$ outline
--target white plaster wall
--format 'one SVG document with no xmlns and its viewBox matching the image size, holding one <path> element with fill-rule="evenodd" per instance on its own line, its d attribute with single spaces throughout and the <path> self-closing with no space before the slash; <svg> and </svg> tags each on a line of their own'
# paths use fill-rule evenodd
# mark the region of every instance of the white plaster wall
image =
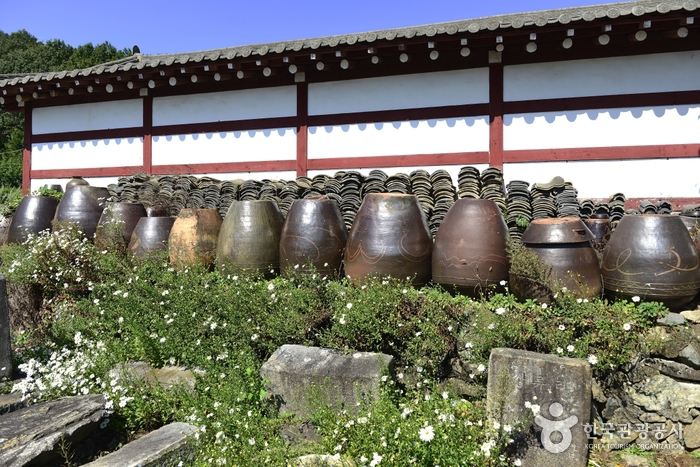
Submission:
<svg viewBox="0 0 700 467">
<path fill-rule="evenodd" d="M 296 160 L 296 129 L 287 128 L 285 129 L 261 130 L 164 136 L 154 137 L 152 148 L 152 165 L 189 164 L 282 160 Z"/>
<path fill-rule="evenodd" d="M 482 103 L 487 103 L 489 98 L 488 68 L 405 75 L 310 84 L 308 92 L 308 110 L 310 115 L 386 110 Z"/>
<path fill-rule="evenodd" d="M 466 117 L 453 119 L 376 123 L 353 125 L 344 125 L 309 128 L 308 145 L 308 159 L 341 158 L 363 156 L 426 154 L 481 151 L 489 151 L 489 130 L 487 117 Z"/>
<path fill-rule="evenodd" d="M 65 189 L 65 185 L 71 178 L 64 178 L 60 179 L 54 178 L 47 178 L 45 179 L 31 179 L 30 191 L 38 190 L 42 186 L 49 184 L 60 184 Z M 116 184 L 118 181 L 118 177 L 82 177 L 89 182 L 91 186 L 102 187 L 106 187 L 110 184 Z"/>
<path fill-rule="evenodd" d="M 504 178 L 506 183 L 515 180 L 524 180 L 533 183 L 547 182 L 557 175 L 571 182 L 578 191 L 579 198 L 607 198 L 614 193 L 621 192 L 628 198 L 700 197 L 700 179 L 697 175 L 700 171 L 700 158 L 681 158 L 677 159 L 656 159 L 636 160 L 549 162 L 525 163 L 504 163 Z"/>
<path fill-rule="evenodd" d="M 291 86 L 197 94 L 181 96 L 160 97 L 153 100 L 153 126 L 253 119 L 292 116 L 296 115 L 296 86 Z"/>
<path fill-rule="evenodd" d="M 504 66 L 504 101 L 511 101 L 608 95 L 694 90 L 699 89 L 697 80 L 691 78 L 700 76 L 700 51 L 691 51 L 621 57 L 566 61 L 508 66 Z"/>
<path fill-rule="evenodd" d="M 142 99 L 137 99 L 119 101 L 70 105 L 41 108 L 37 108 L 32 111 L 32 130 L 33 134 L 57 133 L 135 127 L 142 127 L 143 121 Z"/>
<path fill-rule="evenodd" d="M 143 138 L 124 138 L 120 139 L 95 140 L 55 143 L 32 144 L 32 157 L 31 166 L 33 170 L 113 167 L 132 166 L 143 166 Z"/>
<path fill-rule="evenodd" d="M 689 106 L 632 108 L 624 109 L 602 109 L 579 111 L 533 113 L 504 116 L 504 150 L 621 146 L 629 146 L 700 143 L 700 105 Z"/>
</svg>

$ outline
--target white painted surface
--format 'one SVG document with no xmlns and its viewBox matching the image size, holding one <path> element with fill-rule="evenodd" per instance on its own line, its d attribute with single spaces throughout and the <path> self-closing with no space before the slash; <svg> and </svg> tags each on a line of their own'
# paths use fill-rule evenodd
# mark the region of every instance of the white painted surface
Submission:
<svg viewBox="0 0 700 467">
<path fill-rule="evenodd" d="M 153 102 L 153 126 L 240 120 L 292 116 L 296 115 L 296 86 L 291 86 L 278 87 L 186 95 L 155 98 Z"/>
<path fill-rule="evenodd" d="M 469 117 L 464 118 L 402 122 L 392 122 L 369 124 L 310 127 L 308 138 L 308 159 L 342 158 L 364 156 L 450 153 L 457 152 L 488 151 L 489 145 L 488 117 Z"/>
<path fill-rule="evenodd" d="M 355 167 L 347 169 L 343 169 L 344 171 L 353 170 L 357 171 L 366 176 L 368 175 L 371 170 L 383 170 L 389 177 L 398 173 L 403 173 L 409 175 L 412 171 L 421 169 L 426 171 L 431 174 L 437 170 L 440 169 L 446 170 L 452 178 L 453 185 L 457 188 L 459 170 L 465 165 L 449 165 L 445 166 L 418 166 L 396 167 L 365 168 L 361 167 Z M 317 175 L 322 174 L 332 176 L 338 171 L 323 171 L 313 170 L 308 172 L 308 176 L 312 178 Z M 486 164 L 464 164 L 475 167 L 481 172 L 489 166 Z"/>
<path fill-rule="evenodd" d="M 154 137 L 152 148 L 152 165 L 158 165 L 213 163 L 282 160 L 296 160 L 296 135 L 294 129 L 283 129 L 179 135 Z"/>
<path fill-rule="evenodd" d="M 700 76 L 700 51 L 690 51 L 659 54 L 542 63 L 504 66 L 504 100 L 509 101 L 642 93 L 694 90 L 698 89 L 697 81 L 690 78 Z M 577 41 L 574 37 L 573 48 Z"/>
<path fill-rule="evenodd" d="M 122 139 L 95 140 L 55 143 L 36 144 L 32 145 L 32 161 L 31 166 L 33 170 L 113 167 L 132 166 L 143 166 L 143 142 L 141 138 L 124 138 Z"/>
<path fill-rule="evenodd" d="M 139 127 L 143 125 L 142 99 L 132 99 L 119 101 L 71 105 L 41 108 L 37 108 L 32 111 L 32 134 L 60 133 L 69 132 L 99 130 L 119 128 Z"/>
<path fill-rule="evenodd" d="M 630 109 L 602 109 L 583 111 L 552 112 L 509 115 L 504 116 L 504 150 L 621 146 L 628 146 L 700 143 L 700 105 L 688 106 L 634 108 Z"/>
<path fill-rule="evenodd" d="M 636 160 L 517 163 L 504 163 L 504 178 L 506 183 L 515 180 L 524 180 L 533 183 L 549 182 L 554 176 L 560 176 L 571 182 L 578 191 L 579 198 L 607 198 L 620 191 L 628 198 L 700 197 L 700 180 L 697 175 L 700 171 L 700 158 L 683 158 L 681 159 L 658 159 Z"/>
<path fill-rule="evenodd" d="M 308 92 L 309 103 L 308 107 L 309 115 L 371 111 L 482 103 L 487 103 L 489 98 L 488 77 L 488 68 L 405 75 L 310 84 Z"/>
<path fill-rule="evenodd" d="M 49 179 L 31 179 L 30 191 L 34 191 L 47 184 L 60 184 L 65 189 L 65 185 L 71 178 L 63 178 L 61 179 L 51 178 Z M 91 186 L 102 187 L 106 187 L 110 184 L 118 182 L 118 177 L 83 177 Z"/>
</svg>

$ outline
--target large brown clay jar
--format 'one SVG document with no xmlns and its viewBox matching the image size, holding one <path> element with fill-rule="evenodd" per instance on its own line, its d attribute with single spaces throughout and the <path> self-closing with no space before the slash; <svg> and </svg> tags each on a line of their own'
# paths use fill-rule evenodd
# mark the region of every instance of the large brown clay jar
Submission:
<svg viewBox="0 0 700 467">
<path fill-rule="evenodd" d="M 598 256 L 591 243 L 592 234 L 579 218 L 570 217 L 568 218 L 550 218 L 533 220 L 523 234 L 521 241 L 527 248 L 535 253 L 543 264 L 551 268 L 549 288 L 556 291 L 564 288 L 582 298 L 596 298 L 601 296 L 602 287 L 600 266 Z M 511 275 L 509 284 L 515 296 L 521 300 L 532 298 L 547 301 L 533 284 L 521 277 Z"/>
<path fill-rule="evenodd" d="M 216 261 L 218 268 L 232 272 L 245 270 L 249 272 L 260 273 L 269 278 L 279 273 L 279 253 L 281 232 L 284 219 L 276 203 L 269 200 L 251 200 L 247 201 L 234 201 L 230 206 L 220 229 L 217 248 Z"/>
<path fill-rule="evenodd" d="M 114 203 L 108 203 L 99 220 L 95 236 L 95 245 L 100 248 L 106 248 L 110 247 L 119 248 L 125 248 L 129 243 L 134 229 L 141 218 L 146 216 L 146 211 L 142 203 L 136 203 L 116 202 Z"/>
<path fill-rule="evenodd" d="M 217 240 L 223 220 L 216 209 L 192 209 L 188 208 L 181 210 L 174 223 L 169 236 L 168 245 L 170 262 L 174 267 L 179 269 L 200 264 L 207 268 L 213 267 L 216 257 Z"/>
<path fill-rule="evenodd" d="M 599 253 L 603 253 L 604 249 L 608 242 L 612 233 L 612 229 L 610 220 L 608 214 L 593 214 L 590 219 L 585 219 L 584 222 L 587 228 L 591 231 L 593 238 L 591 241 L 593 246 Z"/>
<path fill-rule="evenodd" d="M 498 287 L 501 281 L 508 280 L 509 264 L 506 248 L 508 229 L 502 214 L 496 203 L 488 199 L 459 199 L 449 210 L 436 233 L 432 256 L 432 280 L 448 289 L 472 296 L 480 295 L 488 289 Z"/>
<path fill-rule="evenodd" d="M 155 256 L 156 252 L 167 251 L 167 243 L 169 235 L 176 218 L 174 217 L 142 217 L 139 220 L 132 234 L 128 248 L 135 257 L 144 259 L 149 257 Z"/>
<path fill-rule="evenodd" d="M 89 240 L 93 241 L 98 223 L 109 195 L 107 188 L 101 187 L 95 187 L 87 185 L 75 185 L 67 188 L 63 197 L 56 210 L 55 220 L 60 221 L 67 221 L 73 223 L 77 223 L 84 234 Z"/>
<path fill-rule="evenodd" d="M 602 269 L 605 292 L 607 297 L 628 299 L 637 296 L 644 300 L 661 302 L 672 310 L 677 310 L 692 300 L 700 290 L 700 267 L 698 253 L 685 226 L 679 216 L 671 215 L 625 215 L 613 233 L 604 253 Z"/>
<path fill-rule="evenodd" d="M 350 229 L 344 260 L 345 273 L 353 283 L 359 283 L 371 276 L 382 277 L 390 276 L 401 279 L 410 278 L 415 286 L 425 285 L 431 278 L 431 262 L 432 240 L 424 214 L 415 195 L 372 193 L 366 195 Z"/>
<path fill-rule="evenodd" d="M 338 204 L 325 196 L 320 197 L 295 200 L 289 210 L 282 229 L 280 244 L 280 268 L 282 275 L 294 271 L 303 275 L 309 275 L 315 272 L 325 276 L 338 276 L 342 267 L 343 254 L 347 240 L 347 231 Z"/>
<path fill-rule="evenodd" d="M 56 198 L 48 196 L 26 196 L 21 201 L 10 225 L 8 230 L 7 243 L 20 243 L 26 240 L 28 234 L 37 234 L 42 231 L 51 229 L 51 224 L 55 214 L 59 202 Z"/>
</svg>

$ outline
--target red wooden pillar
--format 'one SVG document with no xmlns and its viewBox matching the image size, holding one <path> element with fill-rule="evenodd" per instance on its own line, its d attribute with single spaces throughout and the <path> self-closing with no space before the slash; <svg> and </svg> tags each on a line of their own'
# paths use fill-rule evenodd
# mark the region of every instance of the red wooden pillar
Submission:
<svg viewBox="0 0 700 467">
<path fill-rule="evenodd" d="M 308 82 L 297 83 L 297 112 L 296 157 L 296 177 L 307 176 L 308 170 L 308 127 L 307 123 L 308 117 Z"/>
<path fill-rule="evenodd" d="M 22 194 L 26 196 L 29 194 L 31 183 L 31 166 L 32 144 L 32 117 L 33 111 L 31 102 L 26 102 L 25 105 L 24 118 L 25 116 L 24 125 L 23 161 L 22 165 L 23 169 L 22 174 Z"/>
<path fill-rule="evenodd" d="M 151 95 L 144 97 L 143 102 L 143 172 L 149 175 L 152 175 L 152 133 L 153 111 L 153 99 Z"/>
<path fill-rule="evenodd" d="M 503 65 L 501 59 L 501 53 L 493 51 L 489 53 L 489 160 L 489 165 L 503 170 L 503 89 L 504 85 L 503 70 Z"/>
</svg>

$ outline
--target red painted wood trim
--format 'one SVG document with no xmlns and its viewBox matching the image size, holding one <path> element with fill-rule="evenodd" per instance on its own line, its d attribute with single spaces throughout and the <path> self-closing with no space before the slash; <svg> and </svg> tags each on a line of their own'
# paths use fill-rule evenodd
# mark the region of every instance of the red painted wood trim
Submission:
<svg viewBox="0 0 700 467">
<path fill-rule="evenodd" d="M 405 109 L 361 112 L 338 114 L 314 115 L 308 117 L 309 126 L 320 126 L 385 122 L 420 120 L 455 118 L 488 115 L 489 111 L 489 104 L 484 103 L 482 104 L 476 104 Z"/>
<path fill-rule="evenodd" d="M 165 165 L 156 165 L 152 166 L 153 174 L 191 174 L 224 173 L 256 172 L 275 171 L 292 171 L 296 169 L 296 161 L 292 160 L 277 160 L 279 161 L 243 162 L 219 163 L 195 164 Z"/>
<path fill-rule="evenodd" d="M 143 132 L 142 127 L 131 127 L 127 128 L 121 128 L 73 132 L 40 134 L 32 136 L 32 142 L 35 144 L 50 143 L 107 139 L 128 138 L 137 138 L 142 136 Z"/>
<path fill-rule="evenodd" d="M 143 98 L 143 172 L 150 175 L 152 174 L 152 144 L 153 124 L 152 126 L 153 118 L 153 99 L 150 95 Z"/>
<path fill-rule="evenodd" d="M 503 63 L 489 63 L 489 166 L 496 167 L 502 170 L 504 161 L 503 156 L 503 94 L 504 84 Z"/>
<path fill-rule="evenodd" d="M 22 178 L 22 194 L 26 196 L 29 194 L 31 182 L 32 145 L 32 104 L 29 102 L 25 103 L 24 122 L 23 161 Z"/>
<path fill-rule="evenodd" d="M 667 92 L 640 94 L 583 97 L 504 102 L 503 109 L 505 114 L 512 114 L 575 110 L 604 109 L 662 106 L 691 105 L 700 103 L 700 91 L 680 91 L 676 92 Z"/>
<path fill-rule="evenodd" d="M 627 146 L 615 147 L 566 148 L 550 149 L 520 150 L 509 150 L 504 152 L 504 162 L 509 163 L 563 161 L 617 160 L 622 159 L 680 158 L 700 157 L 700 144 L 677 144 L 672 145 Z"/>
<path fill-rule="evenodd" d="M 283 117 L 252 119 L 247 120 L 227 121 L 186 124 L 155 126 L 153 128 L 153 136 L 160 136 L 186 134 L 209 133 L 258 130 L 296 127 L 298 123 L 297 117 Z"/>
<path fill-rule="evenodd" d="M 309 170 L 337 170 L 363 168 L 395 167 L 399 170 L 404 167 L 419 166 L 462 165 L 484 164 L 489 162 L 489 154 L 486 152 L 464 152 L 462 153 L 424 154 L 404 155 L 355 157 L 320 159 L 309 159 L 308 164 Z"/>
<path fill-rule="evenodd" d="M 308 84 L 304 82 L 297 85 L 297 113 L 298 125 L 296 128 L 296 173 L 297 177 L 306 176 L 308 171 Z"/>
<path fill-rule="evenodd" d="M 57 169 L 31 170 L 31 179 L 54 178 L 71 178 L 72 176 L 95 177 L 115 177 L 131 175 L 143 171 L 142 166 L 123 166 L 119 167 L 107 167 L 89 168 L 67 169 Z"/>
</svg>

